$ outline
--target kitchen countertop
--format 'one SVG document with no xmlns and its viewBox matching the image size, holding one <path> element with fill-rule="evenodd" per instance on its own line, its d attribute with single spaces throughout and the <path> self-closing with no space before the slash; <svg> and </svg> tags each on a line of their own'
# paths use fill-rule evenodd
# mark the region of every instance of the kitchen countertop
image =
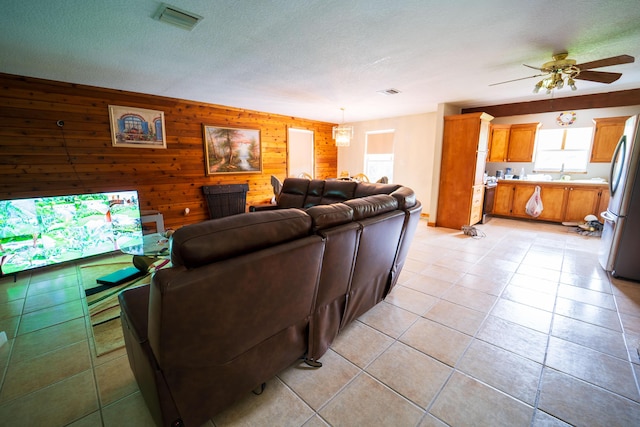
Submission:
<svg viewBox="0 0 640 427">
<path fill-rule="evenodd" d="M 502 179 L 498 180 L 498 184 L 502 183 L 507 184 L 525 184 L 542 185 L 540 184 L 549 185 L 556 185 L 560 186 L 565 185 L 574 185 L 597 186 L 608 187 L 609 183 L 605 181 L 593 180 L 528 180 Z"/>
</svg>

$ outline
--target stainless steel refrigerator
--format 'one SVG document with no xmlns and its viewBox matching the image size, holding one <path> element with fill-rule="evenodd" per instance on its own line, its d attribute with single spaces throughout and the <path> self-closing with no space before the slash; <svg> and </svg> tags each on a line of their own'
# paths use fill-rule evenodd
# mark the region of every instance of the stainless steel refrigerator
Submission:
<svg viewBox="0 0 640 427">
<path fill-rule="evenodd" d="M 640 123 L 639 116 L 635 115 L 627 120 L 624 132 L 614 152 L 609 179 L 610 193 L 610 201 L 607 211 L 601 214 L 605 221 L 603 228 L 599 258 L 601 266 L 607 271 L 611 272 L 613 276 L 640 281 L 640 134 L 639 129 Z"/>
</svg>

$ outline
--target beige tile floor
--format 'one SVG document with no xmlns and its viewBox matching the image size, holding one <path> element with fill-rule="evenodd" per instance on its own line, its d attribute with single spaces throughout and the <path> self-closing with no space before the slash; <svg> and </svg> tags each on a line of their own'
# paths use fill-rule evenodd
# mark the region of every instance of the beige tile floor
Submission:
<svg viewBox="0 0 640 427">
<path fill-rule="evenodd" d="M 262 396 L 250 395 L 206 424 L 210 426 L 375 426 L 489 426 L 640 425 L 640 360 L 636 351 L 640 341 L 640 283 L 608 278 L 597 263 L 598 238 L 582 236 L 563 226 L 494 218 L 478 228 L 487 236 L 477 240 L 454 230 L 429 227 L 422 221 L 398 285 L 386 300 L 346 328 L 322 360 L 324 366 L 316 371 L 298 363 L 271 380 Z M 65 266 L 0 281 L 0 330 L 6 331 L 10 340 L 0 350 L 0 426 L 144 426 L 153 424 L 129 368 L 124 349 L 96 358 L 76 266 Z"/>
</svg>

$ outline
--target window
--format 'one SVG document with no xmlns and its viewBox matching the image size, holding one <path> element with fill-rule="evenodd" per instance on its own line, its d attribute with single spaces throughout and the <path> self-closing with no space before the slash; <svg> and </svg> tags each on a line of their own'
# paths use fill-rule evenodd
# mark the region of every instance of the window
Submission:
<svg viewBox="0 0 640 427">
<path fill-rule="evenodd" d="M 589 158 L 589 154 L 593 133 L 593 127 L 581 127 L 583 128 L 559 129 L 539 129 L 537 137 L 537 142 L 536 157 L 534 167 L 535 172 L 586 172 Z"/>
<path fill-rule="evenodd" d="M 383 130 L 383 131 L 366 132 L 365 165 L 365 173 L 371 181 L 376 181 L 383 177 L 387 177 L 389 182 L 393 182 L 393 165 L 394 161 L 393 148 L 394 130 Z"/>
</svg>

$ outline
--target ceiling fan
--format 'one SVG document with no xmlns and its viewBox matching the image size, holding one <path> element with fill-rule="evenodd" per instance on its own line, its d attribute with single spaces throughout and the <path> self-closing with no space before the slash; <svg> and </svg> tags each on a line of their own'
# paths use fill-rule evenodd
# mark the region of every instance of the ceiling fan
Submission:
<svg viewBox="0 0 640 427">
<path fill-rule="evenodd" d="M 552 55 L 553 61 L 546 62 L 541 67 L 537 67 L 524 64 L 522 65 L 542 72 L 542 74 L 490 84 L 492 86 L 537 77 L 545 77 L 534 86 L 534 93 L 538 93 L 540 89 L 545 89 L 548 94 L 554 89 L 561 89 L 566 83 L 572 90 L 576 90 L 575 80 L 583 80 L 609 84 L 619 79 L 622 75 L 621 73 L 597 71 L 592 71 L 592 69 L 605 67 L 629 63 L 633 63 L 636 60 L 631 55 L 620 55 L 584 63 L 578 65 L 574 59 L 568 59 L 568 53 L 565 52 Z"/>
</svg>

